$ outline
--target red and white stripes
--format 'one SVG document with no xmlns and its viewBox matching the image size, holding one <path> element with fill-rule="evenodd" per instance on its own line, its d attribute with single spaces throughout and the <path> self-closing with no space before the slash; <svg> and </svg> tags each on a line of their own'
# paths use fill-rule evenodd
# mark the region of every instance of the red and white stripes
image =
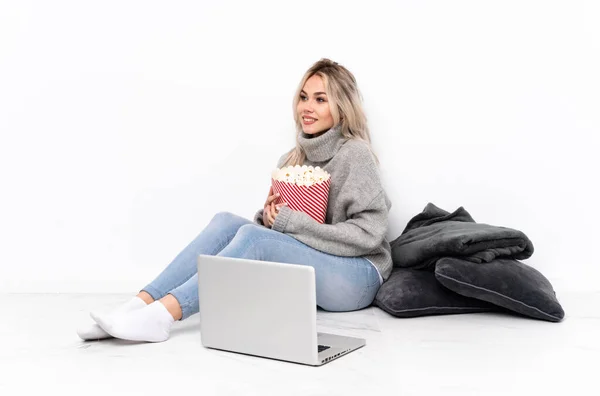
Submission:
<svg viewBox="0 0 600 396">
<path fill-rule="evenodd" d="M 273 193 L 279 193 L 280 197 L 275 201 L 275 205 L 286 201 L 289 208 L 293 210 L 305 212 L 312 218 L 321 224 L 325 222 L 328 201 L 329 189 L 331 180 L 330 178 L 321 183 L 316 183 L 310 186 L 302 186 L 292 183 L 278 181 L 272 178 Z"/>
</svg>

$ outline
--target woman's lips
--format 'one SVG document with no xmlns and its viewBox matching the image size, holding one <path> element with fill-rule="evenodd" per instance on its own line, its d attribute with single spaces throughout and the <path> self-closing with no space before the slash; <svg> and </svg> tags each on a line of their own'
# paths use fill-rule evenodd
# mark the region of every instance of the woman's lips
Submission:
<svg viewBox="0 0 600 396">
<path fill-rule="evenodd" d="M 306 125 L 310 125 L 316 122 L 316 120 L 314 119 L 307 119 L 303 118 L 303 124 Z"/>
</svg>

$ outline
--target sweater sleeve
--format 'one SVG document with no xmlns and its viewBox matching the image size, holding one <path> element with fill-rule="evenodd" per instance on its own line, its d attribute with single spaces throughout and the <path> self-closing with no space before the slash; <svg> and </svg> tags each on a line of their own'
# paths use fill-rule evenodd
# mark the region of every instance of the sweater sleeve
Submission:
<svg viewBox="0 0 600 396">
<path fill-rule="evenodd" d="M 263 219 L 264 209 L 259 209 L 255 214 L 253 222 L 259 225 L 264 226 Z"/>
<path fill-rule="evenodd" d="M 316 249 L 333 255 L 355 257 L 365 255 L 375 249 L 382 243 L 388 228 L 388 209 L 385 192 L 381 190 L 368 204 L 364 209 L 349 214 L 348 220 L 335 224 L 320 224 L 304 212 L 295 211 L 286 206 L 282 207 L 275 219 L 272 229 L 288 234 L 298 240 Z"/>
</svg>

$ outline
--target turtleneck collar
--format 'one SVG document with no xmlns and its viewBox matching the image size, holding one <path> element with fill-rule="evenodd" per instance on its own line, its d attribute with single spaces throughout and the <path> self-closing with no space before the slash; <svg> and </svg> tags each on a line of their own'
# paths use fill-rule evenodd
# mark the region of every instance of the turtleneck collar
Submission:
<svg viewBox="0 0 600 396">
<path fill-rule="evenodd" d="M 302 147 L 306 154 L 307 159 L 313 162 L 322 162 L 330 160 L 338 151 L 347 139 L 341 134 L 341 125 L 338 124 L 317 137 L 312 137 L 312 135 L 306 134 L 302 131 L 299 133 L 298 140 L 301 147 Z"/>
</svg>

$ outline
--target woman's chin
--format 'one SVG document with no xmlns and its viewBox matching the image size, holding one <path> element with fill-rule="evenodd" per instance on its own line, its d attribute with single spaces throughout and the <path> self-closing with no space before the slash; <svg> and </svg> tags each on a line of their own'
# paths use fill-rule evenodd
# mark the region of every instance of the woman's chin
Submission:
<svg viewBox="0 0 600 396">
<path fill-rule="evenodd" d="M 312 137 L 316 137 L 322 135 L 327 130 L 319 130 L 315 128 L 303 128 L 303 132 L 307 135 L 309 135 Z"/>
</svg>

